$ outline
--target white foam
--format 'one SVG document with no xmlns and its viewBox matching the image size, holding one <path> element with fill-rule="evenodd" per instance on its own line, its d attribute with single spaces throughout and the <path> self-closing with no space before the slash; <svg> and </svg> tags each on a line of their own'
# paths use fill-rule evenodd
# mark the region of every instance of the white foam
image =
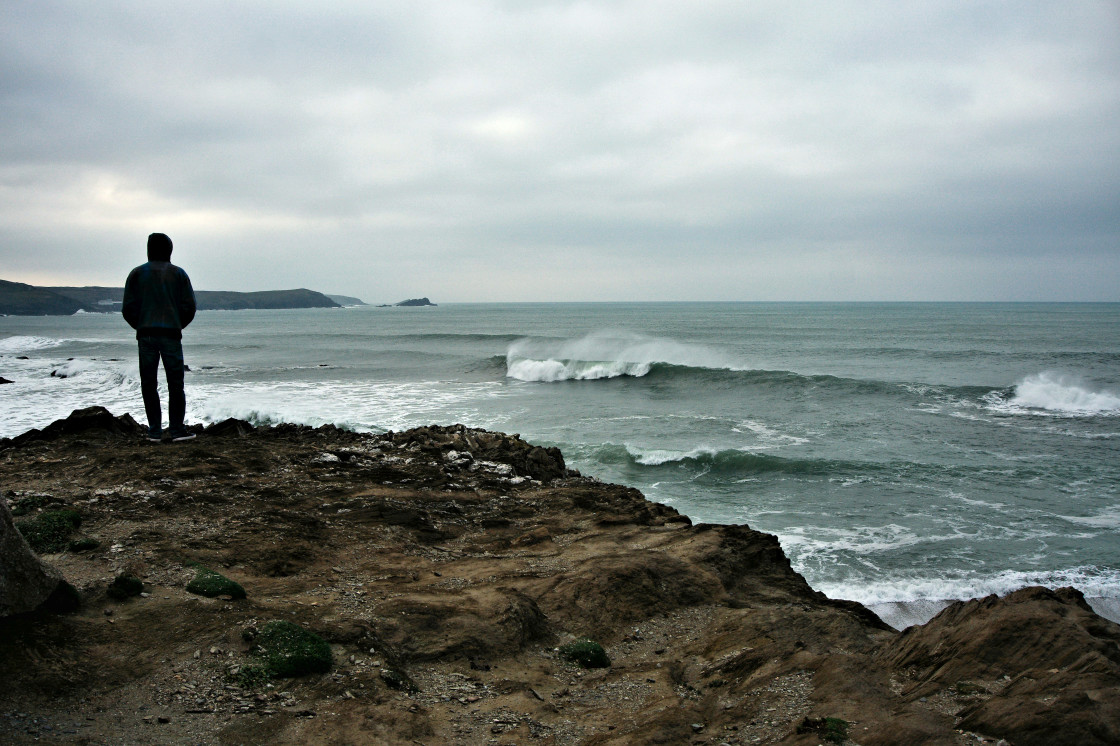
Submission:
<svg viewBox="0 0 1120 746">
<path fill-rule="evenodd" d="M 1049 371 L 1023 378 L 1014 388 L 1014 393 L 1009 399 L 997 394 L 986 397 L 989 409 L 1003 413 L 1016 414 L 1048 414 L 1068 416 L 1103 415 L 1120 414 L 1120 395 L 1105 389 L 1093 389 L 1077 376 Z"/>
<path fill-rule="evenodd" d="M 910 614 L 913 618 L 907 624 L 924 623 L 951 600 L 966 600 L 995 594 L 1001 596 L 1026 587 L 1040 586 L 1052 589 L 1071 586 L 1081 591 L 1096 609 L 1098 605 L 1106 610 L 1119 608 L 1115 600 L 1120 599 L 1120 570 L 1087 566 L 1060 570 L 1044 571 L 1005 571 L 989 575 L 960 571 L 929 577 L 905 576 L 875 580 L 853 578 L 843 581 L 815 581 L 810 575 L 806 577 L 814 587 L 830 597 L 857 601 L 874 610 L 881 608 L 888 614 Z M 804 574 L 804 570 L 796 561 L 793 567 Z M 899 626 L 883 617 L 893 626 Z M 931 611 L 926 618 L 919 618 Z"/>
<path fill-rule="evenodd" d="M 732 428 L 733 432 L 741 432 L 745 429 L 758 437 L 760 442 L 753 445 L 753 449 L 757 450 L 777 448 L 784 446 L 808 443 L 810 439 L 780 432 L 760 422 L 752 420 L 743 420 Z"/>
<path fill-rule="evenodd" d="M 507 359 L 507 377 L 528 382 L 552 382 L 568 380 L 592 380 L 625 376 L 641 377 L 649 373 L 651 365 L 647 363 L 628 363 L 616 361 L 555 360 Z"/>
<path fill-rule="evenodd" d="M 649 337 L 628 332 L 600 331 L 580 338 L 558 342 L 524 339 L 512 343 L 507 350 L 507 377 L 525 381 L 552 382 L 567 380 L 591 380 L 624 376 L 642 377 L 648 374 L 655 363 L 714 369 L 745 370 L 720 351 L 699 345 L 683 344 L 670 339 Z"/>
<path fill-rule="evenodd" d="M 910 626 L 925 624 L 938 613 L 953 602 L 952 600 L 921 600 L 910 602 L 892 602 L 876 604 L 864 604 L 883 620 L 887 624 L 898 630 L 902 630 Z"/>
<path fill-rule="evenodd" d="M 188 414 L 205 422 L 217 422 L 231 417 L 261 424 L 290 423 L 314 426 L 330 424 L 360 431 L 402 429 L 438 422 L 463 421 L 476 425 L 490 425 L 490 421 L 479 421 L 484 416 L 478 402 L 503 394 L 502 387 L 495 383 L 467 383 L 419 382 L 411 383 L 335 381 L 318 382 L 222 383 L 196 384 L 188 391 Z"/>
<path fill-rule="evenodd" d="M 12 336 L 4 339 L 0 340 L 0 354 L 7 354 L 22 353 L 40 349 L 44 349 L 58 346 L 64 343 L 64 340 L 35 336 Z"/>
<path fill-rule="evenodd" d="M 1091 516 L 1057 516 L 1063 519 L 1075 524 L 1096 528 L 1113 529 L 1120 529 L 1120 505 L 1115 505 L 1106 508 Z"/>
<path fill-rule="evenodd" d="M 809 562 L 822 557 L 831 561 L 839 553 L 849 552 L 859 556 L 877 553 L 887 553 L 920 544 L 959 539 L 959 535 L 955 534 L 940 536 L 924 533 L 920 534 L 908 527 L 896 524 L 847 528 L 814 527 L 810 530 L 798 527 L 782 532 L 780 536 L 781 544 L 796 566 L 803 566 Z"/>
<path fill-rule="evenodd" d="M 9 376 L 16 382 L 6 386 L 19 394 L 11 397 L 0 396 L 0 437 L 13 437 L 34 428 L 42 428 L 55 420 L 65 418 L 74 410 L 95 405 L 103 406 L 116 414 L 129 413 L 142 420 L 143 409 L 135 363 L 116 361 L 98 361 L 85 358 L 77 358 L 60 364 L 40 359 L 11 362 L 20 364 L 10 369 Z"/>
</svg>

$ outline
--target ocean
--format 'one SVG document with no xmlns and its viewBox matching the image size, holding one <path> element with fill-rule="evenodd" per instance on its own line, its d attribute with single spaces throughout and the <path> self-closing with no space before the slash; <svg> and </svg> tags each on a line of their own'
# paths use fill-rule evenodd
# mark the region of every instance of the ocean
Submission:
<svg viewBox="0 0 1120 746">
<path fill-rule="evenodd" d="M 201 312 L 186 333 L 188 422 L 212 423 L 232 416 L 261 424 L 290 422 L 376 432 L 452 422 L 515 433 L 534 443 L 561 447 L 569 466 L 602 480 L 630 485 L 700 522 L 741 523 L 778 536 L 795 569 L 827 596 L 864 602 L 897 628 L 925 621 L 951 600 L 1006 593 L 1028 585 L 1077 586 L 1099 613 L 1120 622 L 1120 304 L 752 303 L 643 303 L 635 304 L 456 304 L 433 307 Z M 94 404 L 143 420 L 133 333 L 117 314 L 80 314 L 68 317 L 0 317 L 0 375 L 15 382 L 0 386 L 0 436 L 8 438 Z"/>
</svg>

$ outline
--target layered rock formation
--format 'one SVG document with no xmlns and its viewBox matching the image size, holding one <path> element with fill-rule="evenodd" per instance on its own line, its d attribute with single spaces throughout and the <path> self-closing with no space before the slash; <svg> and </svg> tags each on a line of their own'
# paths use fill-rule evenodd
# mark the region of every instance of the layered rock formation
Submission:
<svg viewBox="0 0 1120 746">
<path fill-rule="evenodd" d="M 1075 590 L 1033 590 L 951 606 L 927 625 L 898 634 L 858 604 L 826 598 L 792 570 L 775 537 L 740 526 L 699 525 L 628 488 L 600 483 L 567 470 L 561 454 L 511 436 L 455 426 L 373 435 L 289 426 L 258 428 L 233 419 L 208 428 L 193 442 L 173 445 L 144 443 L 132 419 L 92 410 L 0 445 L 0 482 L 12 503 L 79 510 L 84 534 L 100 547 L 49 558 L 81 592 L 86 605 L 74 615 L 21 615 L 0 623 L 0 721 L 0 740 L 18 743 L 46 737 L 59 742 L 541 744 L 817 744 L 826 739 L 857 744 L 1052 744 L 1065 733 L 1084 745 L 1120 742 L 1120 627 L 1093 614 Z M 331 672 L 266 683 L 247 679 L 255 629 L 277 619 L 296 623 L 329 641 L 335 662 Z M 200 565 L 222 572 L 247 590 L 244 600 L 199 598 L 185 590 Z M 561 653 L 562 645 L 587 637 L 604 645 L 611 667 L 582 670 Z M 122 572 L 144 580 L 144 597 L 114 602 L 105 591 Z"/>
</svg>

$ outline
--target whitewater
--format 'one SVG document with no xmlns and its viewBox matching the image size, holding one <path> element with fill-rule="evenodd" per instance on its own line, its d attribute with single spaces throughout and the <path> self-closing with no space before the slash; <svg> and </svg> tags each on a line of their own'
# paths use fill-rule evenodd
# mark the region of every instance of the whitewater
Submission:
<svg viewBox="0 0 1120 746">
<path fill-rule="evenodd" d="M 518 433 L 532 442 L 560 447 L 571 466 L 599 479 L 631 485 L 701 522 L 743 523 L 777 535 L 795 567 L 818 591 L 868 604 L 896 627 L 925 620 L 951 600 L 1012 591 L 1027 585 L 1076 586 L 1105 615 L 1120 620 L 1120 304 L 698 304 L 510 304 L 201 313 L 186 333 L 188 421 L 211 423 L 233 416 L 262 424 L 293 422 L 379 432 L 429 424 L 462 424 Z M 0 386 L 0 437 L 11 437 L 93 404 L 142 419 L 133 334 L 117 315 L 85 314 L 71 317 L 0 317 L 0 376 L 14 382 Z"/>
</svg>

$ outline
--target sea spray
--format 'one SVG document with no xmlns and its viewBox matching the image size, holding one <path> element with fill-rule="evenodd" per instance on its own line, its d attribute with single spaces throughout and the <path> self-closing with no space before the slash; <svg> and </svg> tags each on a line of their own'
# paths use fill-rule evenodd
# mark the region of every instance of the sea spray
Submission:
<svg viewBox="0 0 1120 746">
<path fill-rule="evenodd" d="M 1097 415 L 1120 414 L 1120 396 L 1108 390 L 1095 390 L 1078 376 L 1048 371 L 1024 378 L 1015 386 L 1014 395 L 1007 403 L 1009 409 L 1021 411 L 1030 410 L 1069 415 Z"/>
</svg>

